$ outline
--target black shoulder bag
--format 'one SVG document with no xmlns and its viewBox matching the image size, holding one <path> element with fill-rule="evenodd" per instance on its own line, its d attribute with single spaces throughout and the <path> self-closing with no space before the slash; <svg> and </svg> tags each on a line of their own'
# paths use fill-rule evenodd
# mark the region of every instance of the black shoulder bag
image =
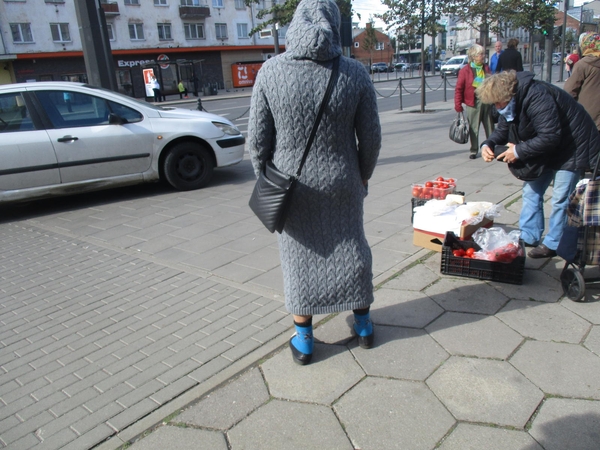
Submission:
<svg viewBox="0 0 600 450">
<path fill-rule="evenodd" d="M 326 91 L 313 125 L 311 133 L 308 139 L 300 165 L 295 175 L 288 175 L 278 170 L 270 158 L 264 165 L 263 169 L 260 173 L 249 202 L 250 208 L 271 233 L 276 232 L 281 233 L 285 223 L 292 194 L 295 186 L 301 174 L 302 169 L 315 136 L 326 105 L 332 92 L 339 65 L 339 56 L 333 60 L 332 71 Z"/>
</svg>

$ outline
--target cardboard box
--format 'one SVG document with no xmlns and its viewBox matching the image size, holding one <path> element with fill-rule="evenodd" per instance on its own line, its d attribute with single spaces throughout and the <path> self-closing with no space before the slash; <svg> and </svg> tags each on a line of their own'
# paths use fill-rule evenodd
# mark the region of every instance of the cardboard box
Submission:
<svg viewBox="0 0 600 450">
<path fill-rule="evenodd" d="M 413 244 L 422 247 L 436 251 L 441 252 L 443 243 L 445 238 L 445 234 L 441 234 L 420 230 L 415 228 L 413 235 Z M 458 237 L 462 240 L 469 239 L 471 236 L 477 229 L 482 227 L 489 228 L 493 225 L 493 221 L 489 219 L 485 218 L 478 224 L 474 225 L 466 225 L 461 226 L 459 235 Z"/>
</svg>

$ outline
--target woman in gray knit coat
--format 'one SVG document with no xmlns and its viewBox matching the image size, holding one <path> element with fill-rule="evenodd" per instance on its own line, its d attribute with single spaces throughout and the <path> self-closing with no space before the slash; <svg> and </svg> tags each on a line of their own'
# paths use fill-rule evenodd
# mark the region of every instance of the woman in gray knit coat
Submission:
<svg viewBox="0 0 600 450">
<path fill-rule="evenodd" d="M 313 353 L 312 315 L 331 313 L 352 309 L 355 313 L 354 330 L 362 347 L 372 347 L 374 332 L 369 316 L 369 306 L 373 302 L 372 255 L 363 228 L 363 202 L 367 192 L 367 183 L 374 171 L 381 144 L 381 132 L 374 88 L 366 70 L 359 62 L 341 56 L 339 10 L 332 0 L 301 0 L 286 35 L 286 52 L 265 62 L 259 72 L 253 89 L 248 130 L 248 146 L 256 176 L 270 157 L 279 170 L 291 174 L 296 173 L 330 76 L 334 58 L 339 57 L 339 72 L 300 178 L 293 195 L 284 229 L 278 238 L 284 282 L 286 308 L 294 315 L 296 333 L 289 342 L 294 360 L 300 364 L 309 364 Z"/>
</svg>

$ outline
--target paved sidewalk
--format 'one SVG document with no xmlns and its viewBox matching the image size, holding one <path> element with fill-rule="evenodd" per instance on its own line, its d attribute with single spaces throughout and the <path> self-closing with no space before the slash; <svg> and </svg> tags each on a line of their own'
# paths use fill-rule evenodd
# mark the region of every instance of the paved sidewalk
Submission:
<svg viewBox="0 0 600 450">
<path fill-rule="evenodd" d="M 2 211 L 0 267 L 0 401 L 0 443 L 9 448 L 115 449 L 133 442 L 132 449 L 344 448 L 461 449 L 598 449 L 600 417 L 600 358 L 600 306 L 591 288 L 588 303 L 577 304 L 560 297 L 561 260 L 529 261 L 522 287 L 439 275 L 440 254 L 412 246 L 409 185 L 437 176 L 453 176 L 469 199 L 498 202 L 508 206 L 497 222 L 512 227 L 518 219 L 520 185 L 502 164 L 468 160 L 468 149 L 448 141 L 447 130 L 453 115 L 451 103 L 428 104 L 431 114 L 388 112 L 380 117 L 387 136 L 365 207 L 366 232 L 374 255 L 376 346 L 370 350 L 359 349 L 350 337 L 349 313 L 317 318 L 315 362 L 305 368 L 294 365 L 286 345 L 291 333 L 291 319 L 282 304 L 282 282 L 275 237 L 263 230 L 246 205 L 254 179 L 247 157 L 239 166 L 215 172 L 215 181 L 209 188 L 183 194 L 160 186 L 144 186 L 67 201 L 61 200 Z"/>
</svg>

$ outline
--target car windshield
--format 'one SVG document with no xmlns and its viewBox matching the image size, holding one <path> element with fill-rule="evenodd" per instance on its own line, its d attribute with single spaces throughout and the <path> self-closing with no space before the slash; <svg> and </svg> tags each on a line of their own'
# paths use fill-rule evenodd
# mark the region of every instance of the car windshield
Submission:
<svg viewBox="0 0 600 450">
<path fill-rule="evenodd" d="M 454 57 L 456 58 L 452 58 L 445 63 L 446 64 L 448 65 L 453 64 L 460 64 L 463 62 L 464 58 L 465 57 Z"/>
</svg>

